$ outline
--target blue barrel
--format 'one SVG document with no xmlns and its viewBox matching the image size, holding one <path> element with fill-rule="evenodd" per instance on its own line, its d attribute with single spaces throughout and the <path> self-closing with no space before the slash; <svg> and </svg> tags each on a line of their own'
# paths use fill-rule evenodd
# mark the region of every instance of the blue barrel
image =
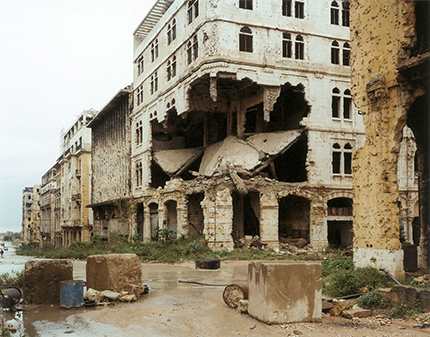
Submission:
<svg viewBox="0 0 430 337">
<path fill-rule="evenodd" d="M 68 281 L 60 281 L 60 308 L 82 307 L 84 303 L 83 292 L 83 280 L 70 280 Z"/>
</svg>

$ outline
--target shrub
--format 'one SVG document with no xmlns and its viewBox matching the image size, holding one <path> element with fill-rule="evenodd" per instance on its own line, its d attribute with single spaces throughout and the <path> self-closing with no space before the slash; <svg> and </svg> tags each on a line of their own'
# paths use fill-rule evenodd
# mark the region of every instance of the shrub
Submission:
<svg viewBox="0 0 430 337">
<path fill-rule="evenodd" d="M 414 305 L 411 305 L 405 302 L 402 302 L 393 307 L 391 311 L 391 316 L 395 318 L 401 318 L 414 317 L 419 314 L 425 312 L 422 308 L 421 302 L 419 300 L 415 301 Z"/>
<path fill-rule="evenodd" d="M 13 271 L 1 274 L 0 275 L 0 285 L 3 286 L 12 286 L 20 288 L 23 286 L 24 282 L 24 270 L 20 270 L 22 271 Z"/>
<path fill-rule="evenodd" d="M 389 304 L 385 302 L 383 298 L 377 293 L 373 292 L 368 292 L 358 298 L 356 303 L 361 307 L 365 309 L 367 309 L 386 308 Z"/>
</svg>

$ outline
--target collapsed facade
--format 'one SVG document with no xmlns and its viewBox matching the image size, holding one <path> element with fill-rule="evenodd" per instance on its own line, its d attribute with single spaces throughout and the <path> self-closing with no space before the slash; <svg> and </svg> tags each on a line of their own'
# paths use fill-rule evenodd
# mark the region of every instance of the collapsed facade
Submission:
<svg viewBox="0 0 430 337">
<path fill-rule="evenodd" d="M 385 268 L 398 278 L 404 275 L 403 263 L 409 259 L 404 255 L 400 241 L 401 231 L 405 231 L 410 243 L 418 246 L 418 265 L 426 270 L 429 266 L 429 172 L 429 74 L 430 46 L 429 31 L 430 3 L 426 1 L 389 0 L 385 1 L 358 0 L 351 3 L 352 81 L 354 85 L 352 89 L 354 102 L 362 112 L 366 129 L 366 144 L 355 153 L 353 162 L 354 170 L 355 209 L 356 215 L 354 221 L 354 260 L 356 266 L 372 266 L 378 268 Z M 412 188 L 410 193 L 404 193 L 408 186 Z"/>
<path fill-rule="evenodd" d="M 216 249 L 233 249 L 241 237 L 258 235 L 266 246 L 276 248 L 287 238 L 305 238 L 318 250 L 330 244 L 340 247 L 352 246 L 352 152 L 364 144 L 364 127 L 358 110 L 352 104 L 350 88 L 349 47 L 349 2 L 320 0 L 311 4 L 303 1 L 238 1 L 158 0 L 134 33 L 134 108 L 131 115 L 132 125 L 132 194 L 137 203 L 136 225 L 144 240 L 152 239 L 157 228 L 166 228 L 180 235 L 195 232 L 204 236 L 210 246 Z"/>
<path fill-rule="evenodd" d="M 130 151 L 131 147 L 130 138 L 130 122 L 129 118 L 132 101 L 131 96 L 131 86 L 119 90 L 119 91 L 93 119 L 88 125 L 91 130 L 91 152 L 92 156 L 91 165 L 91 204 L 87 206 L 93 210 L 94 218 L 94 224 L 92 234 L 97 236 L 108 235 L 113 232 L 127 236 L 137 231 L 125 224 L 131 224 L 130 218 L 134 211 L 130 199 Z"/>
</svg>

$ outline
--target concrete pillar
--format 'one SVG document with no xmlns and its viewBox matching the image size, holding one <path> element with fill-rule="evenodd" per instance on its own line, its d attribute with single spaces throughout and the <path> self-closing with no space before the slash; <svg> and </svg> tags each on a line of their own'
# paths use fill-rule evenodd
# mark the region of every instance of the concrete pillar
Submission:
<svg viewBox="0 0 430 337">
<path fill-rule="evenodd" d="M 223 190 L 217 191 L 216 196 L 216 240 L 215 247 L 221 249 L 225 248 L 231 250 L 234 248 L 233 240 L 231 235 L 233 227 L 233 208 L 231 192 L 228 188 Z"/>
<path fill-rule="evenodd" d="M 265 244 L 270 248 L 279 249 L 279 204 L 277 199 L 274 194 L 266 195 L 268 194 L 260 194 L 260 235 L 261 241 Z"/>
<path fill-rule="evenodd" d="M 144 205 L 143 208 L 144 208 L 143 221 L 143 241 L 150 241 L 151 239 L 151 216 L 149 207 Z"/>
</svg>

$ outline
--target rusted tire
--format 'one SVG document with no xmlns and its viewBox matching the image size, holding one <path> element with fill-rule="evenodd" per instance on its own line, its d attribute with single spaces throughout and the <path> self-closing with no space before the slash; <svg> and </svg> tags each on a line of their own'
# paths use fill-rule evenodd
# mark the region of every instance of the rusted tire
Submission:
<svg viewBox="0 0 430 337">
<path fill-rule="evenodd" d="M 197 259 L 199 260 L 195 260 L 195 265 L 196 269 L 219 269 L 220 267 L 220 259 Z"/>
</svg>

